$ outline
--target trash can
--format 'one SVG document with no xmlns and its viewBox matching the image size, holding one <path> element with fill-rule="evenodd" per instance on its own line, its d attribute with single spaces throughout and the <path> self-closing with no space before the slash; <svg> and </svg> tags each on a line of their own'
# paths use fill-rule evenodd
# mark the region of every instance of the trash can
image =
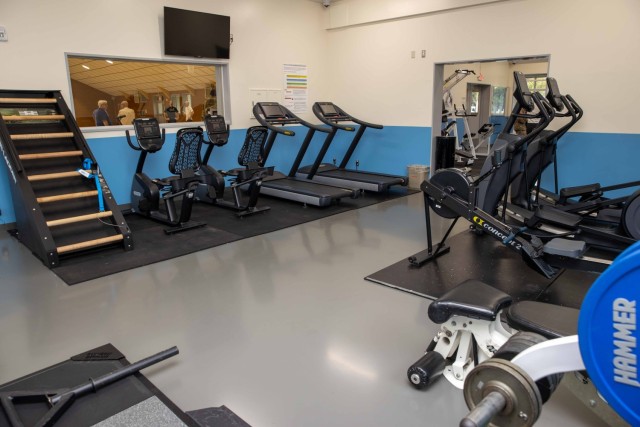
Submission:
<svg viewBox="0 0 640 427">
<path fill-rule="evenodd" d="M 410 165 L 406 168 L 408 168 L 408 176 L 409 178 L 408 183 L 408 187 L 414 189 L 420 189 L 420 186 L 424 180 L 428 177 L 429 171 L 429 166 L 423 165 Z"/>
<path fill-rule="evenodd" d="M 455 145 L 456 141 L 455 137 L 444 137 L 440 136 L 436 138 L 435 166 L 435 171 L 443 168 L 449 168 L 454 167 L 455 161 Z"/>
</svg>

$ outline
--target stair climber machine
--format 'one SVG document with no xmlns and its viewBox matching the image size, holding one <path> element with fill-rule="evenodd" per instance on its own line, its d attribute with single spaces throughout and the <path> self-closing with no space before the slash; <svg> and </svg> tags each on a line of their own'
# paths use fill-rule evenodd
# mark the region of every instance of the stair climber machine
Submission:
<svg viewBox="0 0 640 427">
<path fill-rule="evenodd" d="M 307 122 L 297 116 L 285 107 L 276 102 L 259 102 L 254 105 L 253 114 L 260 124 L 269 130 L 264 154 L 263 163 L 267 161 L 269 154 L 278 135 L 295 136 L 295 131 L 282 127 L 289 125 L 301 125 L 307 129 L 306 135 L 288 175 L 275 171 L 273 175 L 265 178 L 261 187 L 261 194 L 282 198 L 321 207 L 328 206 L 345 198 L 358 198 L 358 192 L 352 188 L 345 188 L 323 184 L 304 178 L 296 177 L 296 173 L 316 131 L 330 134 L 330 129 Z"/>
<path fill-rule="evenodd" d="M 197 187 L 203 178 L 195 174 L 201 168 L 200 153 L 203 137 L 203 131 L 199 128 L 190 128 L 180 129 L 176 135 L 176 143 L 169 164 L 169 170 L 173 175 L 165 178 L 157 179 L 152 179 L 143 172 L 144 164 L 148 154 L 157 152 L 163 147 L 165 140 L 165 130 L 160 128 L 158 120 L 154 118 L 136 118 L 133 122 L 136 139 L 136 145 L 131 141 L 129 130 L 126 130 L 126 136 L 129 146 L 140 153 L 132 185 L 131 208 L 132 212 L 170 226 L 164 230 L 167 235 L 199 227 L 205 226 L 207 223 L 191 221 L 190 217 Z M 210 182 L 223 182 L 222 176 L 211 178 Z M 221 194 L 222 188 L 218 183 L 218 188 Z M 177 203 L 178 199 L 180 202 L 179 209 Z M 217 192 L 213 188 L 212 193 Z"/>
<path fill-rule="evenodd" d="M 525 160 L 527 144 L 534 140 L 548 126 L 554 115 L 554 109 L 544 97 L 538 93 L 532 94 L 527 87 L 524 75 L 514 71 L 515 85 L 514 96 L 517 102 L 503 131 L 495 141 L 478 178 L 474 180 L 458 169 L 441 169 L 421 185 L 424 195 L 428 245 L 427 249 L 409 258 L 411 265 L 418 266 L 449 252 L 450 248 L 444 243 L 461 215 L 471 222 L 473 230 L 486 233 L 499 240 L 508 247 L 520 253 L 526 263 L 549 279 L 555 277 L 558 271 L 556 267 L 565 267 L 595 271 L 603 271 L 611 261 L 583 256 L 587 249 L 585 241 L 567 239 L 563 237 L 576 237 L 581 230 L 572 229 L 560 234 L 541 235 L 525 226 L 512 226 L 507 224 L 504 209 L 501 221 L 497 216 L 501 201 L 505 205 L 509 185 L 521 171 Z M 441 241 L 433 248 L 431 235 L 430 210 L 445 218 L 454 219 Z M 540 119 L 535 128 L 526 137 L 508 133 L 518 117 Z M 536 106 L 539 112 L 533 114 Z M 522 107 L 526 112 L 520 113 Z"/>
<path fill-rule="evenodd" d="M 134 249 L 131 233 L 99 167 L 71 112 L 59 91 L 36 91 L 4 90 L 0 92 L 0 151 L 6 163 L 16 221 L 15 236 L 37 256 L 49 268 L 58 267 L 64 257 L 114 246 L 122 246 L 124 250 Z"/>
<path fill-rule="evenodd" d="M 232 178 L 230 187 L 232 191 L 233 201 L 223 200 L 223 193 L 216 194 L 216 190 L 221 185 L 212 185 L 206 177 L 217 177 L 217 172 L 208 163 L 214 147 L 221 147 L 227 144 L 229 137 L 229 128 L 223 116 L 215 115 L 207 115 L 204 120 L 208 139 L 203 141 L 207 146 L 203 160 L 203 165 L 196 174 L 205 178 L 196 191 L 196 200 L 214 204 L 221 207 L 232 209 L 237 211 L 236 215 L 241 218 L 245 216 L 270 210 L 269 206 L 257 206 L 258 199 L 263 181 L 266 177 L 273 175 L 274 167 L 265 167 L 263 162 L 265 157 L 265 145 L 268 133 L 268 128 L 261 126 L 250 127 L 247 131 L 245 140 L 238 156 L 238 163 L 243 167 L 220 172 L 221 176 Z M 249 199 L 244 203 L 242 193 L 245 188 Z M 224 180 L 222 186 L 224 192 Z"/>
<path fill-rule="evenodd" d="M 555 117 L 570 117 L 569 121 L 557 131 L 544 131 L 527 147 L 527 157 L 524 171 L 511 183 L 511 201 L 513 205 L 540 212 L 546 208 L 581 216 L 580 223 L 583 227 L 591 226 L 606 232 L 603 236 L 604 242 L 598 244 L 606 249 L 612 235 L 624 236 L 636 240 L 640 240 L 640 189 L 636 189 L 629 195 L 613 198 L 605 198 L 605 192 L 640 186 L 640 181 L 630 182 L 609 186 L 602 186 L 598 183 L 562 189 L 558 192 L 556 150 L 558 141 L 584 114 L 582 109 L 571 95 L 561 95 L 555 78 L 547 77 L 548 92 L 547 99 L 556 110 Z M 554 165 L 555 193 L 546 192 L 540 188 L 542 172 L 552 164 Z M 623 246 L 629 243 L 623 240 Z"/>
<path fill-rule="evenodd" d="M 312 109 L 314 113 L 324 124 L 329 125 L 331 129 L 317 157 L 312 165 L 300 168 L 295 176 L 310 179 L 317 182 L 339 186 L 350 187 L 375 192 L 384 192 L 393 186 L 406 186 L 408 182 L 408 177 L 349 169 L 345 168 L 367 128 L 382 129 L 382 125 L 368 123 L 349 115 L 336 105 L 330 102 L 315 102 Z M 360 125 L 339 165 L 322 162 L 338 130 L 354 131 L 355 127 L 351 125 L 344 125 L 339 122 L 350 122 Z"/>
</svg>

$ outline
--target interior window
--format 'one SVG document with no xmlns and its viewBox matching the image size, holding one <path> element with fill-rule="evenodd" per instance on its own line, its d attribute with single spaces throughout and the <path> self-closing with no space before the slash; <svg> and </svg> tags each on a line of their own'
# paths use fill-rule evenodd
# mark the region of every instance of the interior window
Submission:
<svg viewBox="0 0 640 427">
<path fill-rule="evenodd" d="M 127 124 L 123 108 L 132 109 L 136 117 L 155 117 L 162 123 L 166 121 L 164 113 L 171 103 L 177 110 L 177 122 L 183 122 L 187 120 L 185 113 L 186 101 L 193 110 L 192 121 L 202 121 L 207 113 L 224 115 L 224 100 L 218 95 L 224 84 L 221 77 L 228 73 L 222 71 L 228 64 L 154 61 L 71 55 L 67 55 L 67 62 L 72 98 L 71 106 L 80 127 L 95 127 L 93 115 L 99 100 L 107 101 L 107 111 L 112 125 Z"/>
</svg>

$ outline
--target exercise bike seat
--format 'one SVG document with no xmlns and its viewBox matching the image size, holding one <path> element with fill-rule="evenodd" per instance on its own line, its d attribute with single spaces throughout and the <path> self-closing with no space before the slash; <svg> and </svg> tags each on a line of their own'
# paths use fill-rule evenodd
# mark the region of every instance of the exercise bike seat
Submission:
<svg viewBox="0 0 640 427">
<path fill-rule="evenodd" d="M 507 294 L 483 282 L 473 279 L 468 279 L 449 291 L 433 302 L 429 305 L 428 314 L 430 319 L 437 324 L 441 324 L 449 320 L 452 316 L 457 315 L 484 320 L 494 320 L 500 310 L 512 303 L 512 298 Z"/>
<path fill-rule="evenodd" d="M 573 308 L 554 305 L 546 303 L 531 301 L 520 301 L 508 307 L 505 311 L 505 316 L 508 324 L 513 328 L 521 331 L 532 332 L 539 334 L 549 339 L 558 338 L 577 334 L 577 329 L 579 310 Z"/>
</svg>

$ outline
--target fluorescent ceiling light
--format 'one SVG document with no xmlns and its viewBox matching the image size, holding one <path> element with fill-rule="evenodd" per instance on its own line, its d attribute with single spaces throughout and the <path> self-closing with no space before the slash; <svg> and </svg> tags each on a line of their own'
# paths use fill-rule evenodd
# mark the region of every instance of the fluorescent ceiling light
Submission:
<svg viewBox="0 0 640 427">
<path fill-rule="evenodd" d="M 88 70 L 90 70 L 90 67 L 86 65 L 83 64 L 82 67 Z"/>
</svg>

